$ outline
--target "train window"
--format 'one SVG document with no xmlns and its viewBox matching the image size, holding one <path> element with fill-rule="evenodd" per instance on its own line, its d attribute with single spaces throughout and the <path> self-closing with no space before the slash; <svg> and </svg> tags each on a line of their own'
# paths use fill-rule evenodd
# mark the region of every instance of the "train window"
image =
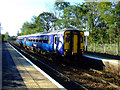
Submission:
<svg viewBox="0 0 120 90">
<path fill-rule="evenodd" d="M 42 37 L 39 37 L 39 42 L 42 42 Z"/>
<path fill-rule="evenodd" d="M 47 43 L 47 40 L 43 40 L 43 43 Z"/>
<path fill-rule="evenodd" d="M 66 43 L 70 43 L 70 33 L 66 33 Z"/>
<path fill-rule="evenodd" d="M 30 38 L 28 38 L 28 41 L 30 41 Z"/>
<path fill-rule="evenodd" d="M 47 37 L 43 37 L 43 43 L 47 43 Z"/>
<path fill-rule="evenodd" d="M 42 42 L 42 40 L 39 40 L 39 42 Z"/>
<path fill-rule="evenodd" d="M 28 41 L 31 41 L 31 39 L 28 39 Z"/>
<path fill-rule="evenodd" d="M 38 42 L 38 38 L 37 37 L 36 42 Z"/>
<path fill-rule="evenodd" d="M 35 39 L 33 39 L 33 42 L 35 42 Z"/>
<path fill-rule="evenodd" d="M 68 35 L 66 38 L 66 43 L 69 43 L 70 41 L 70 37 Z"/>
</svg>

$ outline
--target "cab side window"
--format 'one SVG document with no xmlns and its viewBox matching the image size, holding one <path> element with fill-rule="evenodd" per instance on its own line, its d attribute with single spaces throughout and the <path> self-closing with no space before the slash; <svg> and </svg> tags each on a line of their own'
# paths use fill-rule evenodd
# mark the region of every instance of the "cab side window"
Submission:
<svg viewBox="0 0 120 90">
<path fill-rule="evenodd" d="M 70 43 L 70 34 L 67 34 L 66 37 L 66 43 Z"/>
</svg>

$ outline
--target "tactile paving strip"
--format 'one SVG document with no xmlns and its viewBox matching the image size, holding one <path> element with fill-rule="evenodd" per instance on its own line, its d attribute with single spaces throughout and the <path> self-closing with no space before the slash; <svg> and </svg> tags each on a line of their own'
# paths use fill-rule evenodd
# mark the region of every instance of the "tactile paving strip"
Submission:
<svg viewBox="0 0 120 90">
<path fill-rule="evenodd" d="M 10 54 L 12 57 L 17 68 L 20 73 L 20 74 L 23 79 L 25 84 L 26 84 L 27 88 L 59 88 L 50 81 L 43 75 L 38 71 L 29 63 L 23 58 L 13 49 L 8 45 L 7 44 L 8 50 L 10 53 Z"/>
</svg>

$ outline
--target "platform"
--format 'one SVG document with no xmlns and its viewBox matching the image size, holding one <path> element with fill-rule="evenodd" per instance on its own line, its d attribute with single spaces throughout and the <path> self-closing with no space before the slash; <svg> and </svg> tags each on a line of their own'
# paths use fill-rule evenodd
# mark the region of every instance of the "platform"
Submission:
<svg viewBox="0 0 120 90">
<path fill-rule="evenodd" d="M 105 71 L 109 72 L 114 73 L 120 76 L 120 60 L 118 59 L 113 58 L 109 57 L 111 58 L 108 57 L 100 56 L 93 53 L 93 55 L 88 53 L 89 54 L 85 53 L 84 56 L 90 58 L 98 60 L 101 60 L 105 67 L 104 66 L 104 71 Z"/>
<path fill-rule="evenodd" d="M 2 83 L 3 89 L 10 88 L 53 88 L 58 90 L 58 87 L 52 82 L 47 78 L 40 72 L 28 62 L 20 55 L 12 48 L 6 43 L 3 43 L 2 46 L 2 70 L 3 68 L 2 74 L 3 78 Z"/>
</svg>

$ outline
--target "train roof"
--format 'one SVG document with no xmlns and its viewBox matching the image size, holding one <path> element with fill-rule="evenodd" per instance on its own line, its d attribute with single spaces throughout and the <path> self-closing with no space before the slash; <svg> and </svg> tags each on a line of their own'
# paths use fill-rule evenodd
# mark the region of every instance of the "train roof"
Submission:
<svg viewBox="0 0 120 90">
<path fill-rule="evenodd" d="M 23 36 L 18 36 L 17 38 L 21 39 L 27 36 L 28 35 L 21 35 Z"/>
<path fill-rule="evenodd" d="M 34 36 L 47 35 L 62 34 L 64 34 L 65 31 L 70 30 L 76 30 L 80 31 L 81 30 L 70 28 L 66 28 L 64 29 L 56 30 L 49 32 L 43 32 L 32 34 L 20 36 L 18 36 L 18 38 L 22 38 L 27 37 Z"/>
</svg>

